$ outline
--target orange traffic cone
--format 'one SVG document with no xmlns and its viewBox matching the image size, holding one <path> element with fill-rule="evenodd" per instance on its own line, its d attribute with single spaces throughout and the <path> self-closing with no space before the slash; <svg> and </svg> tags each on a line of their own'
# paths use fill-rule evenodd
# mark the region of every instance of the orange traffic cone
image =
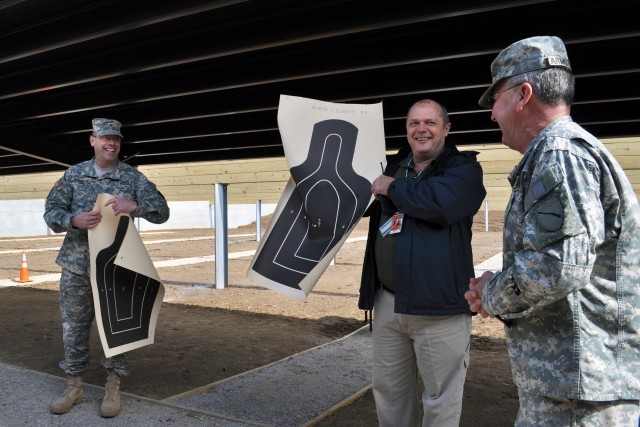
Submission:
<svg viewBox="0 0 640 427">
<path fill-rule="evenodd" d="M 29 278 L 28 268 L 27 263 L 26 254 L 27 253 L 23 252 L 22 257 L 22 259 L 20 271 L 20 278 L 18 279 L 14 279 L 14 281 L 22 283 L 29 282 L 33 282 Z"/>
</svg>

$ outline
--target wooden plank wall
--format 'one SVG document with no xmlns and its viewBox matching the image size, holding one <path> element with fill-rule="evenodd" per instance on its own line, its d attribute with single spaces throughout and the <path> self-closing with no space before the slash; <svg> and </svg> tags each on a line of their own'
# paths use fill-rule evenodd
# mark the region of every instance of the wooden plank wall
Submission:
<svg viewBox="0 0 640 427">
<path fill-rule="evenodd" d="M 155 183 L 169 201 L 185 201 L 206 200 L 213 204 L 215 182 L 228 183 L 227 195 L 229 204 L 252 204 L 259 199 L 264 203 L 277 203 L 289 177 L 288 169 L 284 158 L 266 158 L 232 161 L 204 162 L 139 167 L 141 171 Z M 479 159 L 483 167 L 485 184 L 488 193 L 487 200 L 490 210 L 505 210 L 510 193 L 507 177 L 522 155 L 500 144 L 481 144 L 461 147 L 466 150 L 475 150 L 480 152 Z M 0 200 L 44 199 L 55 181 L 62 176 L 62 172 L 15 175 L 0 177 Z M 625 170 L 636 192 L 640 196 L 640 137 L 603 141 Z"/>
</svg>

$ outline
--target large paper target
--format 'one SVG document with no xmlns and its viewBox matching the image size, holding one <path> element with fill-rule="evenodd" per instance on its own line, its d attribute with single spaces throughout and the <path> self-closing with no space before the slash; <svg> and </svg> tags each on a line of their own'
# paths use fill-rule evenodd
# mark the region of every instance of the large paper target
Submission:
<svg viewBox="0 0 640 427">
<path fill-rule="evenodd" d="M 164 295 L 164 288 L 135 226 L 129 214 L 115 215 L 112 208 L 103 206 L 113 196 L 103 193 L 98 196 L 94 209 L 102 211 L 102 219 L 98 226 L 89 230 L 89 245 L 91 261 L 91 281 L 97 325 L 105 355 L 109 357 L 153 343 L 157 319 Z"/>
<path fill-rule="evenodd" d="M 372 201 L 371 182 L 381 174 L 385 159 L 383 122 L 381 105 L 339 104 L 281 95 L 278 121 L 291 177 L 277 206 L 270 225 L 246 275 L 259 284 L 290 296 L 302 299 L 306 297 Z"/>
</svg>

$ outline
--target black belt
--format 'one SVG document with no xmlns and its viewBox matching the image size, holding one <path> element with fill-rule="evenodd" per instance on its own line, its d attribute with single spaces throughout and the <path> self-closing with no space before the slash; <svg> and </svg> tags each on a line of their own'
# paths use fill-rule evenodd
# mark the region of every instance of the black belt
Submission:
<svg viewBox="0 0 640 427">
<path fill-rule="evenodd" d="M 388 287 L 381 283 L 380 282 L 381 287 L 386 291 L 392 294 L 396 294 L 395 293 L 394 289 L 392 289 Z"/>
</svg>

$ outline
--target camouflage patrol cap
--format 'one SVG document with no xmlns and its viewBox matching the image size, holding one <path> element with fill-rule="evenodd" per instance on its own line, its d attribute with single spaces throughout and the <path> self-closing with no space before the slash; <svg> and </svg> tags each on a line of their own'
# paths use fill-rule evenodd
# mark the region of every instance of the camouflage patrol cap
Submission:
<svg viewBox="0 0 640 427">
<path fill-rule="evenodd" d="M 98 136 L 115 135 L 124 138 L 120 130 L 122 125 L 119 121 L 111 119 L 103 118 L 94 118 L 92 121 L 93 135 Z"/>
<path fill-rule="evenodd" d="M 479 105 L 487 108 L 491 108 L 490 98 L 493 93 L 495 87 L 502 79 L 532 71 L 545 69 L 555 67 L 560 67 L 571 71 L 571 69 L 565 45 L 561 39 L 555 36 L 537 36 L 517 41 L 500 52 L 491 65 L 492 83 L 479 100 Z"/>
</svg>

